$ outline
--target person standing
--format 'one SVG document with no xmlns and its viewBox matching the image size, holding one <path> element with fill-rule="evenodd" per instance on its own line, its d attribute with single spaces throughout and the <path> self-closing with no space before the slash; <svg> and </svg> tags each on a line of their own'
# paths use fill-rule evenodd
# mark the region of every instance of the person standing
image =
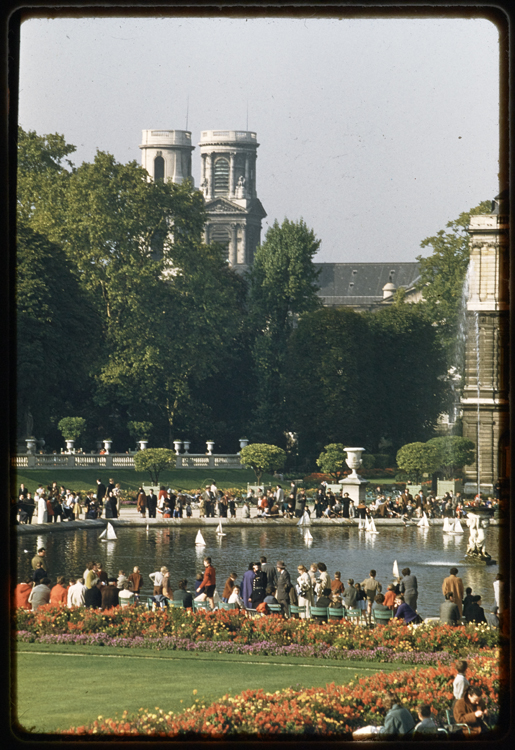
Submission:
<svg viewBox="0 0 515 750">
<path fill-rule="evenodd" d="M 271 563 L 267 562 L 266 556 L 261 556 L 260 559 L 261 565 L 261 569 L 266 575 L 266 586 L 267 588 L 271 586 L 275 589 L 277 585 L 277 572 L 275 566 Z"/>
<path fill-rule="evenodd" d="M 117 506 L 117 500 L 115 496 L 112 491 L 108 495 L 105 504 L 105 519 L 115 519 L 118 517 Z"/>
<path fill-rule="evenodd" d="M 37 554 L 32 558 L 31 563 L 32 570 L 36 570 L 37 566 L 37 563 L 42 562 L 45 569 L 46 569 L 46 550 L 43 546 L 37 550 Z"/>
<path fill-rule="evenodd" d="M 80 578 L 76 580 L 73 577 L 69 582 L 67 601 L 67 607 L 70 608 L 75 606 L 79 607 L 84 605 L 86 588 L 84 584 L 84 579 Z"/>
<path fill-rule="evenodd" d="M 314 598 L 313 589 L 310 576 L 305 566 L 299 564 L 298 569 L 299 574 L 297 581 L 298 605 L 301 607 L 305 607 L 305 613 L 301 614 L 301 618 L 310 618 L 311 614 L 310 609 L 314 604 Z"/>
<path fill-rule="evenodd" d="M 103 503 L 104 498 L 106 494 L 106 486 L 102 483 L 100 479 L 97 479 L 97 489 L 96 498 L 98 507 L 101 508 Z"/>
<path fill-rule="evenodd" d="M 404 600 L 415 612 L 417 608 L 418 590 L 418 585 L 416 576 L 412 575 L 409 567 L 408 567 L 401 570 L 403 578 L 400 583 L 400 593 L 404 594 Z"/>
<path fill-rule="evenodd" d="M 455 663 L 457 671 L 456 676 L 453 682 L 453 695 L 456 700 L 463 698 L 466 689 L 470 684 L 468 680 L 465 675 L 468 668 L 468 663 L 464 660 L 460 660 Z"/>
<path fill-rule="evenodd" d="M 252 608 L 256 609 L 259 604 L 263 601 L 266 595 L 266 590 L 267 578 L 266 573 L 261 570 L 261 562 L 257 562 L 253 564 L 254 577 L 252 583 L 252 589 L 251 598 Z"/>
<path fill-rule="evenodd" d="M 237 572 L 231 572 L 225 583 L 222 595 L 222 602 L 227 603 L 234 588 L 235 583 L 237 576 Z"/>
<path fill-rule="evenodd" d="M 464 588 L 462 579 L 457 576 L 459 570 L 455 567 L 450 568 L 450 575 L 444 579 L 442 586 L 442 592 L 445 597 L 446 593 L 453 593 L 453 601 L 457 604 L 460 614 L 460 619 L 463 613 L 462 608 L 462 601 L 464 597 Z"/>
<path fill-rule="evenodd" d="M 210 603 L 211 609 L 215 609 L 214 599 L 214 595 L 216 587 L 216 570 L 212 564 L 211 557 L 206 557 L 203 562 L 205 570 L 203 579 L 199 588 L 199 593 L 204 593 L 206 598 Z"/>
<path fill-rule="evenodd" d="M 249 563 L 248 569 L 244 574 L 242 578 L 241 595 L 245 605 L 247 609 L 251 608 L 252 583 L 255 575 L 253 567 L 253 563 Z"/>
<path fill-rule="evenodd" d="M 131 586 L 136 598 L 139 598 L 139 595 L 141 588 L 143 580 L 143 576 L 141 575 L 140 570 L 138 566 L 134 566 L 133 571 L 128 577 L 128 581 Z"/>
<path fill-rule="evenodd" d="M 146 514 L 147 501 L 147 497 L 142 487 L 140 487 L 138 491 L 137 502 L 137 510 L 142 518 L 145 518 Z"/>
<path fill-rule="evenodd" d="M 84 593 L 84 606 L 88 608 L 98 609 L 101 608 L 102 602 L 102 596 L 101 592 L 103 584 L 100 580 L 96 580 L 98 581 L 90 589 L 86 589 Z"/>
<path fill-rule="evenodd" d="M 47 503 L 45 497 L 43 493 L 37 495 L 37 510 L 38 514 L 37 517 L 37 523 L 40 524 L 47 523 L 48 521 Z"/>
<path fill-rule="evenodd" d="M 283 614 L 287 615 L 289 612 L 289 604 L 290 600 L 289 593 L 292 587 L 291 582 L 290 575 L 282 560 L 277 562 L 276 566 L 277 574 L 276 599 L 282 608 Z"/>
<path fill-rule="evenodd" d="M 157 502 L 157 497 L 154 493 L 153 487 L 151 488 L 148 496 L 147 497 L 147 502 L 148 514 L 149 518 L 156 518 Z"/>
<path fill-rule="evenodd" d="M 369 573 L 369 577 L 362 582 L 361 585 L 365 593 L 367 601 L 367 617 L 369 624 L 371 621 L 371 613 L 372 605 L 374 601 L 376 593 L 381 592 L 382 588 L 381 584 L 375 579 L 376 571 L 372 569 Z"/>
</svg>

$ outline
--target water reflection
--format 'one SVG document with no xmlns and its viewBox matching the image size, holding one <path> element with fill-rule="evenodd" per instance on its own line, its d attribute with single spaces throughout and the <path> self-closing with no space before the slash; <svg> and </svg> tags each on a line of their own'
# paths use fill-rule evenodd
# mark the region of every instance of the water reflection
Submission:
<svg viewBox="0 0 515 750">
<path fill-rule="evenodd" d="M 283 558 L 290 572 L 295 572 L 298 565 L 324 561 L 331 576 L 339 569 L 344 582 L 350 577 L 363 582 L 371 568 L 377 569 L 377 577 L 384 587 L 391 581 L 393 561 L 397 558 L 399 570 L 408 566 L 419 582 L 419 610 L 423 616 L 436 614 L 442 599 L 441 586 L 451 567 L 456 566 L 465 586 L 471 586 L 474 593 L 482 594 L 485 606 L 494 605 L 492 584 L 498 569 L 497 565 L 479 568 L 461 563 L 466 551 L 468 534 L 456 536 L 444 535 L 440 526 L 423 530 L 411 526 L 382 529 L 378 535 L 366 534 L 355 528 L 337 526 L 309 528 L 314 539 L 307 541 L 303 530 L 293 527 L 252 528 L 226 527 L 226 537 L 217 537 L 215 527 L 203 529 L 205 546 L 195 545 L 196 530 L 175 525 L 169 528 L 124 528 L 117 528 L 117 540 L 108 542 L 98 541 L 99 530 L 79 530 L 75 532 L 48 533 L 34 537 L 20 537 L 17 544 L 18 564 L 18 580 L 30 571 L 30 561 L 37 548 L 43 546 L 47 548 L 48 570 L 53 582 L 58 574 L 82 576 L 87 560 L 100 560 L 111 577 L 121 569 L 127 574 L 138 564 L 144 577 L 144 595 L 151 594 L 150 573 L 165 565 L 169 568 L 173 586 L 184 576 L 192 586 L 197 572 L 202 572 L 204 556 L 211 556 L 217 571 L 218 588 L 222 589 L 227 576 L 234 569 L 242 575 L 250 563 L 265 554 L 271 563 Z M 499 558 L 499 528 L 491 527 L 486 530 L 486 548 L 495 560 Z"/>
</svg>

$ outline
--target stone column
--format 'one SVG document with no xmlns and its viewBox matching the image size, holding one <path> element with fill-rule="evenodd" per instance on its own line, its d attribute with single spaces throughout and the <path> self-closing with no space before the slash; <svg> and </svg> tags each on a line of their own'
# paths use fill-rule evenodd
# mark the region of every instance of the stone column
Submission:
<svg viewBox="0 0 515 750">
<path fill-rule="evenodd" d="M 249 156 L 250 155 L 246 154 L 245 159 L 245 185 L 246 191 L 251 191 L 246 193 L 248 194 L 246 195 L 251 194 L 252 196 L 252 189 L 250 179 L 250 169 Z"/>
<path fill-rule="evenodd" d="M 229 197 L 233 199 L 235 191 L 234 176 L 234 162 L 235 152 L 230 152 L 230 156 L 229 179 Z"/>
<path fill-rule="evenodd" d="M 213 167 L 214 161 L 214 153 L 210 153 L 207 158 L 207 178 L 208 180 L 207 197 L 208 200 L 212 200 L 214 192 L 213 177 L 214 171 Z"/>
<path fill-rule="evenodd" d="M 232 231 L 232 240 L 229 247 L 229 264 L 232 266 L 236 265 L 238 256 L 238 230 L 239 226 L 236 222 L 231 225 Z"/>
</svg>

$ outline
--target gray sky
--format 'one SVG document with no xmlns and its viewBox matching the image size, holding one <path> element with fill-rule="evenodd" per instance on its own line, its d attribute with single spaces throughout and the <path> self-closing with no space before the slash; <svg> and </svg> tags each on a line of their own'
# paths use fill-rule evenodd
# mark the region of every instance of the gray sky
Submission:
<svg viewBox="0 0 515 750">
<path fill-rule="evenodd" d="M 499 107 L 498 30 L 484 19 L 202 19 L 198 18 L 126 19 L 31 19 L 22 25 L 19 124 L 40 134 L 58 132 L 77 147 L 74 163 L 93 160 L 97 148 L 111 153 L 121 162 L 140 159 L 141 129 L 185 129 L 189 97 L 188 129 L 196 146 L 203 129 L 248 129 L 258 135 L 257 190 L 267 214 L 262 237 L 274 220 L 303 218 L 322 242 L 318 262 L 411 261 L 421 252 L 419 241 L 445 227 L 445 223 L 498 192 Z M 193 177 L 199 185 L 199 148 L 193 152 Z"/>
</svg>

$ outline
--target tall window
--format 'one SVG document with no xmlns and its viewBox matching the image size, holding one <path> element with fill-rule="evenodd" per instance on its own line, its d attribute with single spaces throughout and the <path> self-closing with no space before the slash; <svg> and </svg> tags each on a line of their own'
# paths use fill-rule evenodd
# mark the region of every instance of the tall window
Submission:
<svg viewBox="0 0 515 750">
<path fill-rule="evenodd" d="M 224 158 L 219 158 L 215 161 L 214 168 L 214 196 L 228 193 L 229 187 L 229 161 Z"/>
<path fill-rule="evenodd" d="M 162 156 L 157 156 L 154 160 L 154 181 L 164 181 L 164 160 Z"/>
</svg>

